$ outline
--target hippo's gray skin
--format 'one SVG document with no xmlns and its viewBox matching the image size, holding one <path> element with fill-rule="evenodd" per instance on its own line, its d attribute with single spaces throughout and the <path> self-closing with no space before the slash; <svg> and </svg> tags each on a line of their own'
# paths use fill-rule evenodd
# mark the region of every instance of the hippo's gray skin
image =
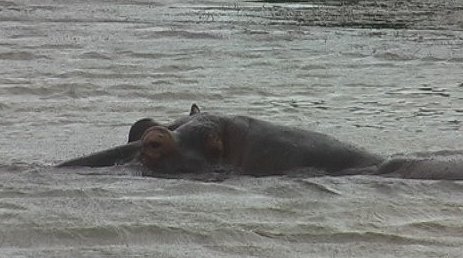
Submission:
<svg viewBox="0 0 463 258">
<path fill-rule="evenodd" d="M 59 167 L 74 167 L 78 166 L 95 167 L 100 167 L 117 165 L 121 165 L 135 160 L 138 158 L 141 145 L 141 138 L 147 129 L 154 126 L 164 126 L 170 130 L 174 130 L 191 119 L 190 117 L 200 112 L 197 105 L 193 104 L 190 110 L 190 115 L 182 117 L 166 125 L 163 125 L 149 118 L 144 118 L 139 120 L 132 125 L 129 132 L 128 143 L 124 145 L 122 145 L 85 156 L 69 160 L 57 165 Z"/>
<path fill-rule="evenodd" d="M 65 162 L 58 166 L 107 166 L 135 161 L 140 161 L 147 169 L 143 175 L 152 176 L 163 174 L 200 173 L 213 169 L 220 171 L 220 168 L 232 168 L 236 173 L 257 176 L 282 175 L 297 171 L 311 175 L 314 170 L 318 174 L 335 176 L 368 174 L 390 177 L 424 179 L 463 179 L 463 156 L 455 152 L 450 155 L 439 153 L 431 157 L 385 159 L 379 156 L 321 133 L 278 125 L 245 116 L 225 116 L 201 113 L 195 104 L 193 105 L 189 116 L 183 117 L 167 125 L 162 125 L 152 120 L 143 119 L 134 124 L 130 131 L 128 144 Z"/>
<path fill-rule="evenodd" d="M 380 157 L 348 144 L 339 141 L 329 136 L 320 133 L 271 124 L 267 122 L 244 116 L 222 116 L 207 114 L 199 114 L 173 131 L 161 126 L 156 126 L 149 129 L 142 138 L 142 146 L 140 159 L 142 163 L 153 171 L 160 170 L 181 170 L 181 172 L 198 172 L 212 164 L 216 166 L 224 165 L 237 168 L 241 173 L 258 176 L 284 174 L 291 170 L 303 168 L 313 168 L 322 170 L 331 175 L 338 175 L 349 174 L 351 169 L 374 166 L 383 161 Z"/>
<path fill-rule="evenodd" d="M 377 174 L 387 177 L 391 177 L 409 179 L 422 179 L 445 180 L 463 180 L 463 151 L 449 151 L 445 150 L 443 151 L 423 153 L 390 159 L 380 165 L 376 173 Z"/>
</svg>

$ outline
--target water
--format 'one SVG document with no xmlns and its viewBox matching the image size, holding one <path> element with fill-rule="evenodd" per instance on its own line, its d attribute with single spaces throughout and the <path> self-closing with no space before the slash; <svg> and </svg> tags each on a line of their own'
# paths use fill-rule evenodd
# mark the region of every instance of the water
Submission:
<svg viewBox="0 0 463 258">
<path fill-rule="evenodd" d="M 193 101 L 206 111 L 248 115 L 278 123 L 320 131 L 384 155 L 413 152 L 461 149 L 463 112 L 463 26 L 461 6 L 457 1 L 443 1 L 438 5 L 426 0 L 419 9 L 414 2 L 406 6 L 371 6 L 367 2 L 355 7 L 341 6 L 326 12 L 315 4 L 276 4 L 211 0 L 207 1 L 65 1 L 0 1 L 0 219 L 0 256 L 53 257 L 147 256 L 164 257 L 459 257 L 463 243 L 461 215 L 463 210 L 463 184 L 459 182 L 386 179 L 378 177 L 305 178 L 275 177 L 260 178 L 238 177 L 219 182 L 199 180 L 142 178 L 134 167 L 117 167 L 98 169 L 56 169 L 51 166 L 69 158 L 125 143 L 130 125 L 140 118 L 149 116 L 164 123 L 187 113 Z M 386 28 L 371 23 L 378 20 L 394 25 Z"/>
</svg>

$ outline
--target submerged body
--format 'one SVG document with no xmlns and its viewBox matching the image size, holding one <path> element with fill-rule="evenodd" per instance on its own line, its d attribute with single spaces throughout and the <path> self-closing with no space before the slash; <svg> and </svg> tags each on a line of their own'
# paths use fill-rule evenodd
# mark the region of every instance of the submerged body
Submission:
<svg viewBox="0 0 463 258">
<path fill-rule="evenodd" d="M 440 153 L 425 157 L 387 159 L 347 143 L 342 142 L 328 135 L 312 131 L 282 126 L 245 116 L 226 116 L 200 113 L 196 105 L 193 105 L 189 116 L 183 117 L 167 125 L 162 125 L 152 120 L 143 119 L 134 124 L 130 131 L 128 144 L 62 163 L 58 166 L 106 166 L 134 161 L 140 162 L 148 169 L 143 174 L 147 176 L 155 176 L 161 174 L 201 173 L 215 171 L 220 171 L 224 168 L 230 168 L 236 173 L 258 176 L 281 175 L 297 171 L 311 175 L 329 175 L 334 176 L 367 174 L 391 177 L 425 179 L 463 179 L 463 154 L 456 152 L 451 155 Z"/>
<path fill-rule="evenodd" d="M 341 142 L 330 136 L 315 132 L 278 125 L 244 116 L 222 116 L 206 114 L 198 114 L 172 132 L 164 127 L 154 127 L 146 132 L 142 140 L 141 161 L 152 170 L 178 170 L 178 163 L 182 163 L 182 172 L 197 172 L 210 165 L 220 165 L 231 166 L 237 169 L 240 173 L 259 176 L 268 175 L 284 174 L 291 170 L 303 168 L 313 168 L 325 171 L 326 173 L 335 175 L 347 173 L 349 169 L 374 166 L 383 161 L 381 157 L 346 143 Z"/>
<path fill-rule="evenodd" d="M 440 151 L 438 152 L 432 152 L 428 153 L 424 156 L 399 157 L 388 160 L 382 164 L 377 170 L 376 174 L 388 177 L 396 177 L 408 179 L 422 179 L 445 180 L 463 180 L 463 151 Z"/>
</svg>

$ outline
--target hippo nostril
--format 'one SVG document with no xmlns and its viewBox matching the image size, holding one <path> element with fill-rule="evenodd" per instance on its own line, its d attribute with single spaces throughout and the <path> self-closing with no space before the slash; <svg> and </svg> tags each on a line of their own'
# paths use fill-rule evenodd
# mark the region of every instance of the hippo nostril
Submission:
<svg viewBox="0 0 463 258">
<path fill-rule="evenodd" d="M 150 147 L 154 149 L 161 147 L 161 143 L 157 142 L 152 142 L 151 144 L 150 142 Z"/>
</svg>

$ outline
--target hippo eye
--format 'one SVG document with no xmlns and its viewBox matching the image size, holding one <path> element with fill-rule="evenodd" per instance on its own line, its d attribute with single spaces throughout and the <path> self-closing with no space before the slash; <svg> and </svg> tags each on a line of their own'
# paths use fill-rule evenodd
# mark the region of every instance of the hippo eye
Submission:
<svg viewBox="0 0 463 258">
<path fill-rule="evenodd" d="M 152 142 L 151 144 L 150 142 L 150 147 L 154 149 L 161 147 L 161 143 L 157 142 Z"/>
</svg>

